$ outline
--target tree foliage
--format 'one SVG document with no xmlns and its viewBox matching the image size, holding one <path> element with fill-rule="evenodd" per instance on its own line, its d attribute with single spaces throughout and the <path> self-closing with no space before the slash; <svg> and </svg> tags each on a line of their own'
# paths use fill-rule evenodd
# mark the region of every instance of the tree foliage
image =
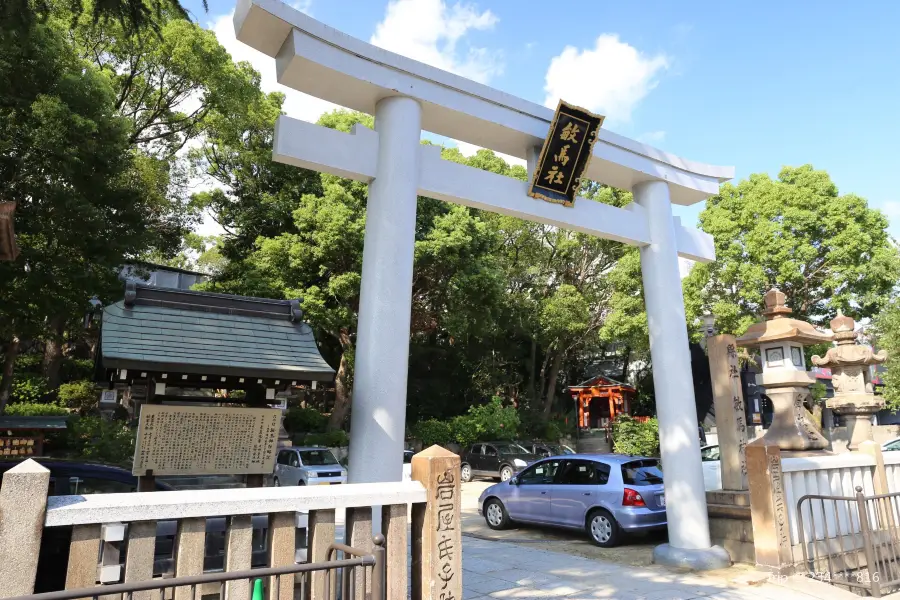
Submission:
<svg viewBox="0 0 900 600">
<path fill-rule="evenodd" d="M 706 310 L 712 312 L 720 331 L 740 334 L 760 316 L 764 292 L 775 286 L 785 293 L 794 317 L 824 325 L 839 309 L 857 318 L 876 314 L 885 304 L 900 274 L 898 253 L 886 230 L 888 222 L 882 213 L 869 207 L 864 199 L 852 194 L 841 195 L 827 173 L 805 166 L 783 168 L 776 181 L 764 174 L 755 174 L 735 185 L 724 184 L 719 194 L 707 200 L 707 208 L 700 214 L 700 228 L 714 236 L 717 260 L 713 263 L 696 265 L 687 279 L 685 288 L 687 311 L 695 316 Z"/>
</svg>

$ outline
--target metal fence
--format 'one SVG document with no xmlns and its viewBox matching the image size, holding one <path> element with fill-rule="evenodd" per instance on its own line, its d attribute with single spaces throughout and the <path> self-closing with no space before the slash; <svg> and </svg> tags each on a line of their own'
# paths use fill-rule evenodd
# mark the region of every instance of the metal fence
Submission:
<svg viewBox="0 0 900 600">
<path fill-rule="evenodd" d="M 7 600 L 79 600 L 86 599 L 109 600 L 114 598 L 124 600 L 208 600 L 212 598 L 243 598 L 256 600 L 258 591 L 262 590 L 262 598 L 283 599 L 360 600 L 385 600 L 385 581 L 386 569 L 384 539 L 383 535 L 375 535 L 373 552 L 369 554 L 342 544 L 332 544 L 328 550 L 329 560 L 325 562 L 297 564 L 280 567 L 262 568 L 169 578 L 156 578 L 142 582 L 124 583 L 14 597 Z M 312 574 L 324 571 L 323 594 L 311 593 Z M 336 558 L 339 552 L 344 558 Z"/>
<path fill-rule="evenodd" d="M 805 495 L 798 500 L 798 526 L 803 556 L 803 563 L 807 576 L 846 588 L 859 594 L 879 597 L 900 589 L 900 493 L 866 496 L 858 485 L 854 496 Z"/>
</svg>

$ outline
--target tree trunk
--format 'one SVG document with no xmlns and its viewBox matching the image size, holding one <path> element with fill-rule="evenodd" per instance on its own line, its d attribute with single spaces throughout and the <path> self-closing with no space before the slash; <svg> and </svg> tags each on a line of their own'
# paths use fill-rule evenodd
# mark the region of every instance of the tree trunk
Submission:
<svg viewBox="0 0 900 600">
<path fill-rule="evenodd" d="M 49 335 L 45 343 L 44 354 L 42 366 L 43 372 L 48 381 L 48 386 L 50 390 L 55 390 L 60 386 L 61 372 L 61 368 L 63 353 L 63 338 L 65 319 L 64 315 L 57 315 L 52 317 L 48 325 Z"/>
<path fill-rule="evenodd" d="M 563 349 L 559 349 L 553 359 L 549 374 L 545 401 L 544 402 L 543 412 L 545 419 L 549 419 L 553 404 L 555 400 L 555 389 L 559 371 L 561 367 L 565 352 Z"/>
<path fill-rule="evenodd" d="M 335 402 L 326 428 L 330 431 L 341 428 L 350 410 L 352 398 L 352 386 L 349 381 L 351 375 L 348 354 L 354 351 L 348 330 L 342 329 L 339 335 L 342 348 L 342 354 L 338 370 L 335 379 Z"/>
<path fill-rule="evenodd" d="M 531 338 L 531 348 L 530 357 L 528 365 L 529 379 L 529 385 L 527 395 L 529 401 L 535 401 L 538 397 L 538 393 L 536 390 L 536 371 L 537 349 L 537 345 L 535 339 Z"/>
<path fill-rule="evenodd" d="M 14 333 L 6 351 L 2 374 L 2 378 L 0 378 L 0 414 L 3 414 L 10 397 L 13 378 L 15 361 L 19 351 L 20 345 L 20 338 Z"/>
<path fill-rule="evenodd" d="M 625 348 L 623 366 L 621 377 L 621 381 L 628 384 L 628 369 L 629 367 L 631 350 L 629 346 Z"/>
</svg>

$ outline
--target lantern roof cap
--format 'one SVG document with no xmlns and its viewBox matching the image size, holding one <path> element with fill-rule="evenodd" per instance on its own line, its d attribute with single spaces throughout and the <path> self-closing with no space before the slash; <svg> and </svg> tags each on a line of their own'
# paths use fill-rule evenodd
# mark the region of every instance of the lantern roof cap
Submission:
<svg viewBox="0 0 900 600">
<path fill-rule="evenodd" d="M 763 344 L 782 341 L 791 341 L 803 344 L 811 344 L 834 341 L 833 334 L 821 332 L 808 322 L 788 317 L 793 311 L 785 305 L 786 295 L 776 288 L 772 288 L 764 296 L 766 309 L 763 313 L 766 319 L 750 326 L 744 335 L 737 338 L 737 345 L 743 347 L 755 347 Z"/>
</svg>

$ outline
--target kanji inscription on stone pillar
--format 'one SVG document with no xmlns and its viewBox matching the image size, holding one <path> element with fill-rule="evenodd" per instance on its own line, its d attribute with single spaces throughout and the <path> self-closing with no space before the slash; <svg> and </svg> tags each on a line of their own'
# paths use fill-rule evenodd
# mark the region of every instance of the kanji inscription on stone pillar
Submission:
<svg viewBox="0 0 900 600">
<path fill-rule="evenodd" d="M 460 511 L 460 457 L 446 449 L 435 445 L 414 456 L 412 460 L 412 479 L 421 482 L 427 491 L 427 503 L 413 505 L 413 535 L 412 600 L 462 600 L 462 549 Z"/>
</svg>

